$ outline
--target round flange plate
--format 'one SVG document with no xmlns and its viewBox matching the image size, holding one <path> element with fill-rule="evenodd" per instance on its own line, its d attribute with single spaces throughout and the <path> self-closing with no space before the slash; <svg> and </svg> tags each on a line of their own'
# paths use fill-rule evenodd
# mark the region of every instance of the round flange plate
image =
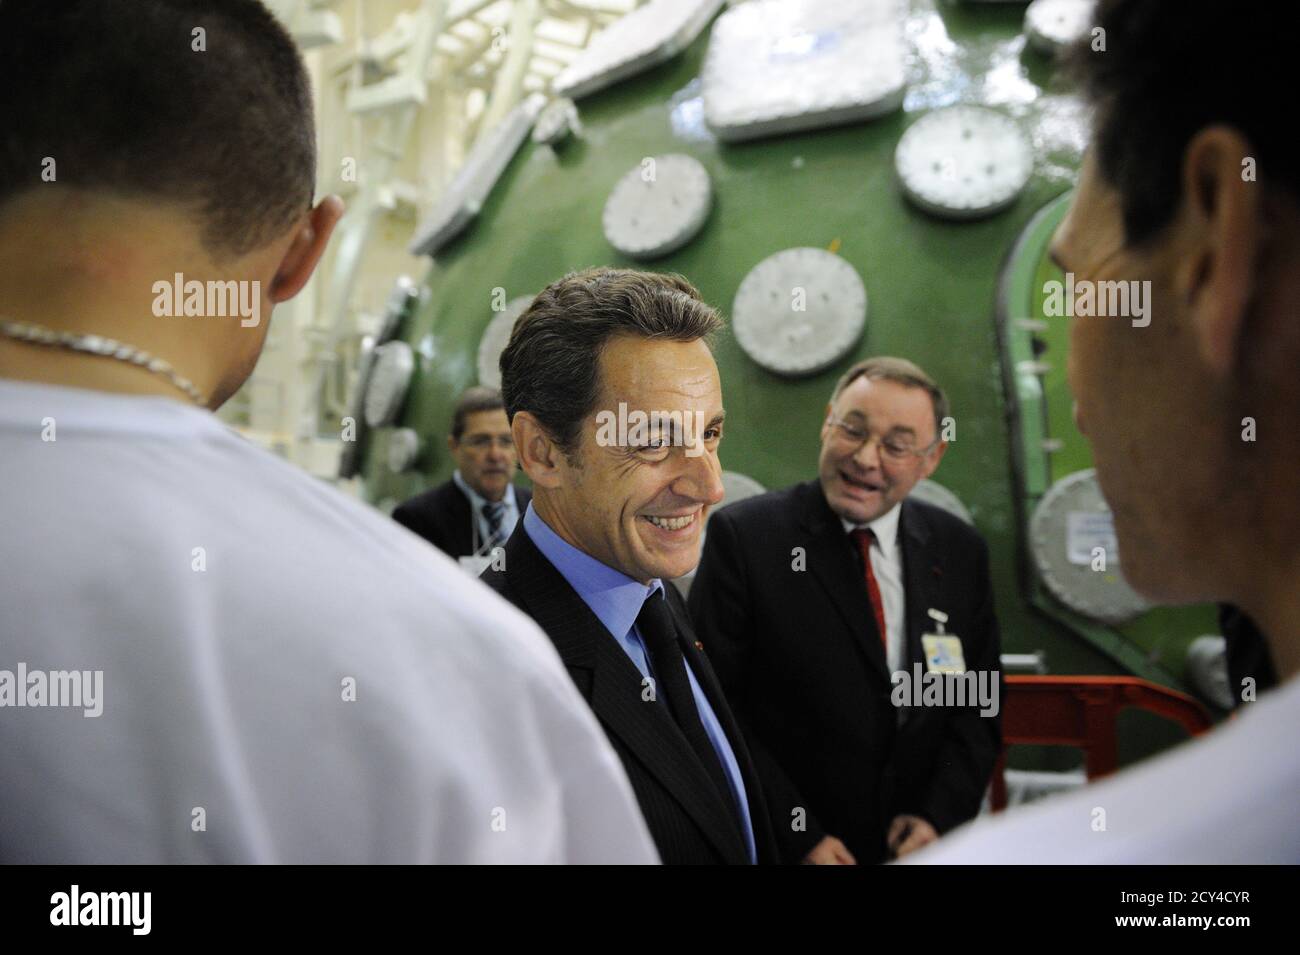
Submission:
<svg viewBox="0 0 1300 955">
<path fill-rule="evenodd" d="M 376 346 L 374 353 L 374 360 L 364 402 L 364 411 L 366 422 L 373 429 L 391 424 L 397 418 L 405 399 L 415 367 L 414 351 L 405 341 L 395 340 Z"/>
<path fill-rule="evenodd" d="M 388 435 L 387 452 L 387 461 L 390 472 L 399 474 L 409 470 L 414 464 L 419 455 L 420 447 L 420 442 L 418 434 L 413 428 L 396 428 Z"/>
<path fill-rule="evenodd" d="M 1011 205 L 1025 187 L 1033 170 L 1033 149 L 1014 121 L 1003 114 L 983 107 L 957 106 L 931 112 L 912 124 L 902 136 L 895 151 L 895 166 L 905 194 L 912 202 L 929 213 L 948 219 L 971 219 L 989 215 Z"/>
<path fill-rule="evenodd" d="M 1086 36 L 1092 28 L 1096 0 L 1035 0 L 1025 9 L 1024 30 L 1028 45 L 1051 57 Z"/>
<path fill-rule="evenodd" d="M 507 345 L 515 323 L 533 301 L 533 296 L 521 296 L 509 301 L 503 311 L 496 313 L 489 323 L 480 341 L 477 356 L 477 368 L 478 380 L 481 385 L 499 390 L 501 386 L 501 377 L 499 363 L 501 354 Z"/>
<path fill-rule="evenodd" d="M 1111 512 L 1102 495 L 1093 468 L 1070 475 L 1054 483 L 1044 495 L 1035 509 L 1030 524 L 1030 544 L 1039 574 L 1045 585 L 1063 604 L 1089 617 L 1111 624 L 1125 622 L 1153 606 L 1129 585 L 1122 576 L 1120 559 Z"/>
<path fill-rule="evenodd" d="M 774 373 L 787 376 L 810 375 L 829 367 L 856 347 L 864 332 L 868 305 L 865 286 L 854 267 L 840 257 L 821 248 L 789 248 L 764 259 L 745 276 L 736 294 L 732 309 L 734 333 L 742 349 L 759 365 Z"/>
<path fill-rule="evenodd" d="M 956 494 L 946 487 L 930 479 L 922 479 L 913 489 L 910 496 L 940 508 L 957 517 L 968 525 L 974 526 L 974 522 L 968 510 Z"/>
<path fill-rule="evenodd" d="M 712 203 L 712 186 L 708 172 L 698 160 L 682 154 L 669 154 L 644 160 L 623 176 L 613 188 L 604 207 L 602 222 L 605 236 L 614 248 L 628 257 L 641 260 L 659 257 L 681 248 L 697 234 L 707 219 Z"/>
</svg>

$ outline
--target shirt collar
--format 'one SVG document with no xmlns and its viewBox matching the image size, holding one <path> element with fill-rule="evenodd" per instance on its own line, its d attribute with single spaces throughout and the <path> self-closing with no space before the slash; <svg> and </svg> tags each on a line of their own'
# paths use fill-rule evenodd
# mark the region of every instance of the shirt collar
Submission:
<svg viewBox="0 0 1300 955">
<path fill-rule="evenodd" d="M 891 551 L 895 545 L 901 509 L 901 502 L 868 524 L 856 524 L 840 518 L 846 534 L 861 527 L 867 527 L 871 529 L 882 551 Z"/>
<path fill-rule="evenodd" d="M 470 487 L 457 468 L 452 475 L 452 480 L 470 500 L 473 512 L 477 515 L 482 513 L 483 507 L 489 502 Z M 507 511 L 517 511 L 514 488 L 512 481 L 508 486 L 501 502 L 506 504 Z"/>
<path fill-rule="evenodd" d="M 564 540 L 538 515 L 530 501 L 523 518 L 523 527 L 536 546 L 563 576 L 611 634 L 620 639 L 630 631 L 646 599 L 664 587 L 662 581 L 656 578 L 646 585 L 603 563 Z"/>
<path fill-rule="evenodd" d="M 177 399 L 161 395 L 134 395 L 43 383 L 12 380 L 0 377 L 0 429 L 41 432 L 46 417 L 56 419 L 59 433 L 145 434 L 170 437 L 187 437 L 197 435 L 220 435 L 243 438 L 211 412 Z"/>
</svg>

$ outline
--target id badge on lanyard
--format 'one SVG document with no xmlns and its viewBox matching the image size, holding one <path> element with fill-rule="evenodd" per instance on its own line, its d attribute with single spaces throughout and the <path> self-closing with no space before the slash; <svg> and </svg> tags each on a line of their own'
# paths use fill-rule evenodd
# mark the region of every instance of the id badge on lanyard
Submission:
<svg viewBox="0 0 1300 955">
<path fill-rule="evenodd" d="M 936 632 L 923 634 L 922 641 L 927 672 L 961 674 L 966 672 L 962 642 L 958 635 L 946 633 L 944 626 L 948 619 L 948 614 L 931 608 L 927 613 L 936 623 Z"/>
</svg>

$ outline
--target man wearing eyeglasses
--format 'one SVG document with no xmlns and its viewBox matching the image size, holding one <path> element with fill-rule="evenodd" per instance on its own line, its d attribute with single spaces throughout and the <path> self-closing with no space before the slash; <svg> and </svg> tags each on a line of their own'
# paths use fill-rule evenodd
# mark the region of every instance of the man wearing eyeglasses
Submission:
<svg viewBox="0 0 1300 955">
<path fill-rule="evenodd" d="M 877 862 L 911 853 L 977 813 L 1001 743 L 998 717 L 970 705 L 916 705 L 913 696 L 896 693 L 895 673 L 925 673 L 943 659 L 950 672 L 985 672 L 999 686 L 1000 641 L 989 576 L 987 546 L 978 533 L 956 517 L 908 496 L 918 482 L 934 473 L 948 445 L 942 438 L 949 407 L 943 391 L 917 366 L 901 358 L 877 357 L 858 362 L 837 382 L 822 424 L 818 479 L 737 503 L 714 514 L 689 598 L 693 619 L 734 710 L 751 735 L 786 861 L 835 864 Z"/>
<path fill-rule="evenodd" d="M 455 407 L 448 447 L 457 467 L 450 480 L 403 503 L 393 513 L 394 519 L 459 561 L 477 576 L 491 559 L 495 549 L 504 545 L 531 498 L 531 492 L 512 483 L 517 461 L 511 430 L 500 392 L 484 387 L 472 387 L 463 393 Z"/>
</svg>

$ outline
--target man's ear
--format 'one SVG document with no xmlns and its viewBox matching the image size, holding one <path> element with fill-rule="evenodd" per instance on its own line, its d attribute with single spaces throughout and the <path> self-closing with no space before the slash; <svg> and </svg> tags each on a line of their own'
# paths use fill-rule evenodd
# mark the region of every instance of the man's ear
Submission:
<svg viewBox="0 0 1300 955">
<path fill-rule="evenodd" d="M 313 274 L 344 211 L 344 205 L 339 197 L 331 195 L 324 198 L 308 215 L 307 220 L 300 225 L 273 278 L 269 294 L 272 302 L 276 304 L 289 300 L 299 293 Z"/>
<path fill-rule="evenodd" d="M 518 463 L 534 484 L 549 489 L 559 488 L 562 483 L 559 460 L 562 452 L 536 418 L 530 412 L 520 411 L 515 414 L 511 424 L 511 431 L 518 454 Z"/>
<path fill-rule="evenodd" d="M 929 478 L 937 468 L 948 446 L 948 442 L 942 440 L 931 452 L 926 458 L 923 473 L 923 478 Z"/>
<path fill-rule="evenodd" d="M 1214 378 L 1225 379 L 1237 364 L 1245 319 L 1255 293 L 1256 269 L 1262 242 L 1261 184 L 1243 179 L 1243 160 L 1254 154 L 1251 145 L 1237 130 L 1224 126 L 1210 126 L 1196 133 L 1184 152 L 1182 220 L 1177 227 L 1188 237 L 1191 253 L 1177 273 L 1177 291 L 1187 304 L 1198 352 Z"/>
</svg>

